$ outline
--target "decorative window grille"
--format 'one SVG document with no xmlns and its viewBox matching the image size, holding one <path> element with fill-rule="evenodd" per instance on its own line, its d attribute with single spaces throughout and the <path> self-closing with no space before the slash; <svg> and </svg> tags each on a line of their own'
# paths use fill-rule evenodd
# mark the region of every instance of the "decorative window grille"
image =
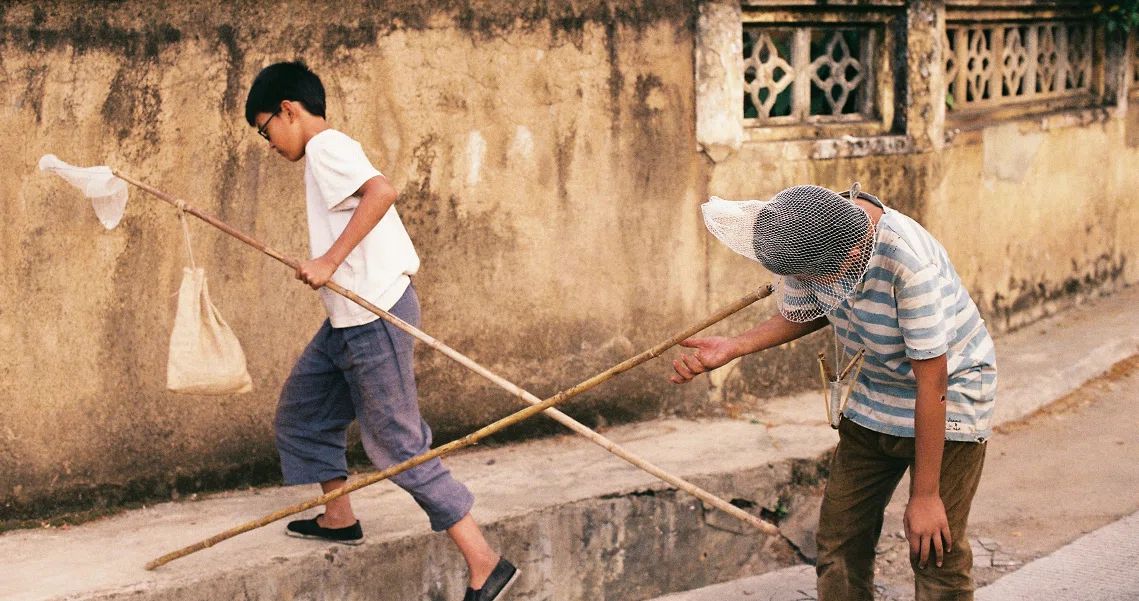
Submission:
<svg viewBox="0 0 1139 601">
<path fill-rule="evenodd" d="M 817 27 L 784 28 L 765 25 L 745 26 L 743 30 L 744 88 L 743 116 L 747 126 L 836 123 L 874 120 L 874 54 L 880 35 L 873 27 Z"/>
<path fill-rule="evenodd" d="M 971 26 L 949 24 L 943 41 L 947 89 L 946 103 L 949 111 L 960 111 L 1016 102 L 1087 96 L 1092 94 L 1094 28 L 1090 21 L 1067 22 L 1053 21 L 1029 23 L 1000 23 Z"/>
</svg>

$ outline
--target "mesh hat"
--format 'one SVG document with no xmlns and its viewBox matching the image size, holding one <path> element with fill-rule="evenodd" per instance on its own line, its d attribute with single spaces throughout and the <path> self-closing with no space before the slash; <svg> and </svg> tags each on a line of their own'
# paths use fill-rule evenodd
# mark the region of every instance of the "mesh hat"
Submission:
<svg viewBox="0 0 1139 601">
<path fill-rule="evenodd" d="M 759 263 L 776 275 L 775 294 L 781 314 L 790 321 L 807 322 L 829 313 L 851 295 L 864 276 L 874 245 L 874 226 L 868 214 L 850 200 L 826 188 L 805 185 L 786 188 L 769 201 L 728 201 L 715 196 L 701 207 L 707 229 L 732 250 Z M 850 197 L 865 196 L 856 183 L 850 193 Z"/>
</svg>

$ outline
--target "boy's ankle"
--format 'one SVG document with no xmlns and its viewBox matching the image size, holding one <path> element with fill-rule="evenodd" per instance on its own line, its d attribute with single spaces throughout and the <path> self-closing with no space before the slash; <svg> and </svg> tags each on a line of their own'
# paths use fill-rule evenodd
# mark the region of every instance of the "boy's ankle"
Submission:
<svg viewBox="0 0 1139 601">
<path fill-rule="evenodd" d="M 353 514 L 344 515 L 336 514 L 331 515 L 326 513 L 318 517 L 318 523 L 321 527 L 333 529 L 349 527 L 355 524 L 357 520 Z"/>
<path fill-rule="evenodd" d="M 497 553 L 492 552 L 489 554 L 484 554 L 468 564 L 470 572 L 469 583 L 472 588 L 477 590 L 481 588 L 496 566 L 501 558 Z"/>
</svg>

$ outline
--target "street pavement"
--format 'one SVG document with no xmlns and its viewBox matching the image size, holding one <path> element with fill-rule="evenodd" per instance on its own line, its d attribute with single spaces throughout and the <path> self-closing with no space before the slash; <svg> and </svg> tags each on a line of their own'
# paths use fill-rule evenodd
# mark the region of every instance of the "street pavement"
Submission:
<svg viewBox="0 0 1139 601">
<path fill-rule="evenodd" d="M 311 487 L 286 487 L 228 492 L 135 510 L 79 526 L 15 531 L 0 535 L 0 564 L 7 568 L 0 584 L 0 599 L 15 601 L 83 600 L 186 601 L 243 598 L 251 601 L 330 598 L 447 599 L 463 597 L 465 567 L 444 536 L 432 533 L 411 498 L 386 482 L 353 494 L 354 505 L 370 536 L 363 546 L 347 549 L 284 537 L 281 524 L 251 532 L 148 573 L 141 566 L 158 555 L 313 495 Z M 449 458 L 448 464 L 478 497 L 477 516 L 491 540 L 523 568 L 523 577 L 511 592 L 512 601 L 558 599 L 641 599 L 766 571 L 757 579 L 735 580 L 701 598 L 696 591 L 674 599 L 804 601 L 814 598 L 812 568 L 803 565 L 776 572 L 797 560 L 778 539 L 752 539 L 724 518 L 583 440 L 561 437 L 513 445 L 480 448 Z M 1133 399 L 1139 398 L 1139 364 L 1129 358 L 1139 352 L 1139 288 L 1131 288 L 996 339 L 1002 379 L 995 420 L 1005 425 L 992 442 L 970 524 L 980 584 L 988 584 L 1092 531 L 1139 511 L 1139 421 Z M 761 409 L 740 419 L 661 420 L 612 428 L 605 434 L 664 468 L 731 499 L 742 498 L 770 511 L 781 506 L 780 492 L 796 485 L 797 466 L 814 465 L 836 441 L 813 391 L 792 397 L 765 399 Z M 880 558 L 881 599 L 905 601 L 909 575 L 899 530 L 904 497 L 896 497 L 888 511 Z M 805 503 L 792 502 L 782 530 L 798 544 L 813 538 L 810 516 L 818 514 Z M 667 377 L 667 362 L 646 366 Z"/>
<path fill-rule="evenodd" d="M 1139 461 L 1139 416 L 1134 401 L 1139 398 L 1139 354 L 1117 363 L 1111 370 L 1029 416 L 1002 425 L 990 442 L 984 473 L 971 515 L 968 537 L 974 553 L 974 574 L 979 586 L 977 601 L 1016 601 L 1139 600 Z M 806 601 L 816 599 L 813 567 L 799 566 L 661 598 L 670 601 Z M 900 528 L 907 497 L 907 483 L 903 480 L 888 509 L 876 563 L 877 598 L 881 601 L 908 601 L 913 599 L 913 582 L 908 560 L 908 545 Z"/>
<path fill-rule="evenodd" d="M 1050 555 L 1037 560 L 977 591 L 976 601 L 1139 601 L 1139 512 L 1080 538 Z M 804 565 L 785 569 L 759 576 L 662 597 L 655 601 L 816 601 L 815 576 L 813 567 Z"/>
<path fill-rule="evenodd" d="M 1037 560 L 977 592 L 976 601 L 1134 601 L 1139 599 L 1139 512 L 1085 536 L 1046 557 Z"/>
</svg>

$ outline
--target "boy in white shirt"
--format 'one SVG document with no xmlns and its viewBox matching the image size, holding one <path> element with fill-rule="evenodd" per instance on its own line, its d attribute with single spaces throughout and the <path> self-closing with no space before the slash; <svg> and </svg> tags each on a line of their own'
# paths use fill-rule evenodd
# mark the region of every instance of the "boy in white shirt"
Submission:
<svg viewBox="0 0 1139 601">
<path fill-rule="evenodd" d="M 326 494 L 346 484 L 346 431 L 352 420 L 359 420 L 364 450 L 379 470 L 429 451 L 432 432 L 419 413 L 414 375 L 412 337 L 358 305 L 322 287 L 331 280 L 413 325 L 419 324 L 419 305 L 410 278 L 419 268 L 419 258 L 393 204 L 398 194 L 381 173 L 372 166 L 359 143 L 325 123 L 325 93 L 319 78 L 300 62 L 274 64 L 262 70 L 253 82 L 245 106 L 246 119 L 279 155 L 292 162 L 304 159 L 308 226 L 313 259 L 297 267 L 296 277 L 318 290 L 329 317 L 300 357 L 282 390 L 274 423 L 285 484 L 319 483 Z M 391 479 L 410 494 L 428 515 L 433 531 L 447 531 L 463 554 L 469 569 L 469 586 L 464 601 L 491 601 L 517 579 L 518 570 L 491 549 L 469 513 L 474 501 L 471 494 L 436 458 Z M 352 544 L 362 543 L 363 535 L 347 494 L 327 503 L 324 513 L 312 519 L 292 521 L 286 534 Z"/>
</svg>

